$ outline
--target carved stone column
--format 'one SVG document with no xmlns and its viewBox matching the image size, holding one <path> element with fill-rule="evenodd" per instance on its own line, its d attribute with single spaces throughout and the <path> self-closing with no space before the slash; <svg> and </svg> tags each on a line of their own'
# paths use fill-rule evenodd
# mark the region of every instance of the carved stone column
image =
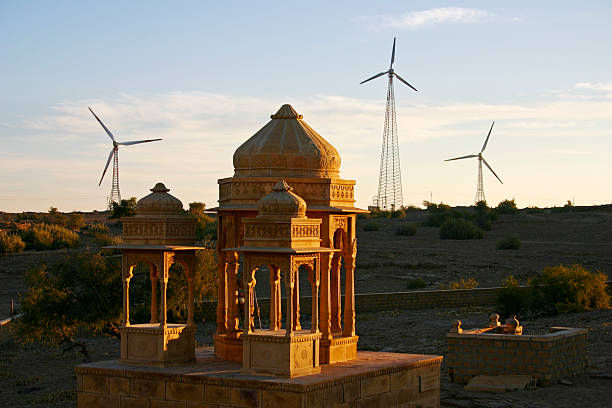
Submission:
<svg viewBox="0 0 612 408">
<path fill-rule="evenodd" d="M 354 283 L 355 279 L 354 276 L 356 252 L 356 239 L 354 239 L 350 254 L 345 259 L 345 299 L 344 322 L 343 336 L 355 336 L 355 304 Z"/>
<path fill-rule="evenodd" d="M 254 273 L 249 269 L 249 263 L 245 262 L 243 273 L 243 284 L 245 297 L 244 310 L 244 325 L 243 332 L 246 334 L 251 334 L 253 331 L 252 319 L 253 319 L 252 313 L 252 309 L 251 305 L 253 301 L 253 292 L 256 281 L 254 277 Z"/>
<path fill-rule="evenodd" d="M 327 340 L 332 338 L 331 329 L 331 317 L 330 313 L 331 309 L 330 296 L 330 275 L 331 253 L 322 253 L 320 260 L 320 283 L 321 281 L 320 289 L 321 293 L 320 298 L 320 327 L 322 335 L 321 339 Z"/>
<path fill-rule="evenodd" d="M 331 265 L 331 274 L 330 278 L 331 282 L 331 327 L 332 333 L 338 333 L 342 331 L 341 318 L 342 307 L 341 304 L 341 291 L 340 278 L 341 258 L 340 253 L 335 253 L 332 258 Z"/>
<path fill-rule="evenodd" d="M 294 316 L 293 327 L 295 331 L 301 331 L 300 316 L 300 311 L 299 298 L 300 294 L 299 285 L 299 267 L 294 271 L 293 300 L 293 308 Z"/>
<path fill-rule="evenodd" d="M 228 295 L 227 301 L 228 305 L 228 320 L 227 325 L 229 334 L 237 336 L 239 331 L 239 311 L 237 279 L 238 279 L 238 254 L 235 252 L 231 252 L 227 254 L 226 272 L 227 277 Z M 248 302 L 244 302 L 248 307 Z M 246 286 L 245 291 L 246 293 Z"/>
<path fill-rule="evenodd" d="M 320 269 L 321 257 L 318 253 L 314 267 L 314 269 L 309 269 L 309 279 L 311 284 L 312 298 L 312 313 L 311 332 L 315 333 L 319 333 L 319 312 L 318 303 L 319 283 Z"/>
<path fill-rule="evenodd" d="M 158 277 L 158 273 L 154 264 L 150 264 L 150 274 L 151 290 L 151 294 L 150 323 L 153 324 L 159 323 L 158 318 L 157 291 Z"/>
<path fill-rule="evenodd" d="M 123 325 L 126 326 L 130 326 L 129 305 L 129 286 L 130 278 L 128 277 L 124 277 L 123 280 Z"/>
<path fill-rule="evenodd" d="M 285 279 L 286 291 L 287 307 L 286 314 L 287 318 L 286 325 L 286 337 L 293 337 L 294 335 L 293 331 L 294 325 L 293 298 L 294 284 L 295 276 L 295 272 L 293 269 L 292 263 L 289 263 L 286 273 Z"/>
<path fill-rule="evenodd" d="M 217 330 L 217 334 L 224 334 L 227 332 L 228 324 L 228 315 L 227 290 L 226 259 L 226 255 L 224 251 L 217 251 L 218 262 L 217 266 L 218 282 L 218 298 L 216 314 Z"/>
<path fill-rule="evenodd" d="M 270 330 L 280 330 L 281 326 L 281 296 L 280 277 L 279 268 L 273 265 L 268 265 L 270 272 Z"/>
</svg>

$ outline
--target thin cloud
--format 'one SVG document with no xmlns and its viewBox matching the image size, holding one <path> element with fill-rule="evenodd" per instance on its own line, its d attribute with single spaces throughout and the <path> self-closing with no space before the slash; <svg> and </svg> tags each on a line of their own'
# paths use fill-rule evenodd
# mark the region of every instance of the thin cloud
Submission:
<svg viewBox="0 0 612 408">
<path fill-rule="evenodd" d="M 453 7 L 444 7 L 418 11 L 413 11 L 402 14 L 398 16 L 384 15 L 369 17 L 361 17 L 359 20 L 366 22 L 370 28 L 379 29 L 387 28 L 406 29 L 417 29 L 438 24 L 451 23 L 458 23 L 465 24 L 476 23 L 495 15 L 485 10 L 469 8 Z"/>
</svg>

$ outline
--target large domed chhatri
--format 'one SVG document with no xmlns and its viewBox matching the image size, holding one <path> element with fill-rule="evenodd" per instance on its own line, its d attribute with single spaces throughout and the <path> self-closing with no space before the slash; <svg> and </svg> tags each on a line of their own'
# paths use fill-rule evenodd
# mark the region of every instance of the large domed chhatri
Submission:
<svg viewBox="0 0 612 408">
<path fill-rule="evenodd" d="M 303 116 L 298 114 L 290 104 L 284 104 L 276 114 L 271 115 L 271 121 L 240 146 L 234 153 L 233 160 L 236 177 L 274 176 L 279 177 L 339 177 L 339 172 L 341 159 L 337 150 L 307 124 L 302 120 Z"/>
<path fill-rule="evenodd" d="M 160 215 L 164 216 L 171 215 L 182 215 L 183 211 L 183 205 L 180 200 L 168 193 L 170 190 L 162 183 L 157 183 L 151 190 L 152 193 L 138 200 L 136 208 L 137 216 L 145 216 Z"/>
</svg>

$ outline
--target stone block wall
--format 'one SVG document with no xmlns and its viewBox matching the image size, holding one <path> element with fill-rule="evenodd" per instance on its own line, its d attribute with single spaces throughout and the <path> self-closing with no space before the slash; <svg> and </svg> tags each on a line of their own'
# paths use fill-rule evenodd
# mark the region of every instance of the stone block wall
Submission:
<svg viewBox="0 0 612 408">
<path fill-rule="evenodd" d="M 448 354 L 446 362 L 451 379 L 455 382 L 466 383 L 475 375 L 495 375 L 510 374 L 533 375 L 537 378 L 539 384 L 546 385 L 565 377 L 571 377 L 585 372 L 587 360 L 587 329 L 567 328 L 554 327 L 550 329 L 550 333 L 542 335 L 512 335 L 481 333 L 447 333 L 448 349 Z"/>
<path fill-rule="evenodd" d="M 399 366 L 395 368 L 341 376 L 330 375 L 311 382 L 292 382 L 273 381 L 268 377 L 258 378 L 253 376 L 246 378 L 236 376 L 232 378 L 206 375 L 172 373 L 171 369 L 163 373 L 143 370 L 95 368 L 94 363 L 76 368 L 77 380 L 77 405 L 81 408 L 134 408 L 138 407 L 157 408 L 221 408 L 234 407 L 277 408 L 312 408 L 345 407 L 350 408 L 391 407 L 410 407 L 439 408 L 440 367 L 441 357 L 422 365 L 408 368 Z"/>
</svg>

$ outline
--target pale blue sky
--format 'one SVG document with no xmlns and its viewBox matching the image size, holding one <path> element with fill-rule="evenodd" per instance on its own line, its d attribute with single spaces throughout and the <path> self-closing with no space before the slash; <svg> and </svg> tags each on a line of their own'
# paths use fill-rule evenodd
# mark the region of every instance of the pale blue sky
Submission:
<svg viewBox="0 0 612 408">
<path fill-rule="evenodd" d="M 0 141 L 0 211 L 45 210 L 52 205 L 64 210 L 104 208 L 111 181 L 108 175 L 100 188 L 98 182 L 111 144 L 87 108 L 89 104 L 120 140 L 161 137 L 164 141 L 120 149 L 121 187 L 123 197 L 142 197 L 155 182 L 163 181 L 185 204 L 197 200 L 216 205 L 218 178 L 232 176 L 232 152 L 268 121 L 281 104 L 290 102 L 309 124 L 336 147 L 342 155 L 341 177 L 356 180 L 358 205 L 367 207 L 376 191 L 386 89 L 384 77 L 361 86 L 358 82 L 388 67 L 393 36 L 397 37 L 396 71 L 420 90 L 416 93 L 396 83 L 396 99 L 405 204 L 419 204 L 428 198 L 456 205 L 472 203 L 475 191 L 476 161 L 444 163 L 443 159 L 478 152 L 493 119 L 496 123 L 485 157 L 505 183 L 501 186 L 489 172 L 485 176 L 485 192 L 490 205 L 514 196 L 520 206 L 561 205 L 573 197 L 579 206 L 612 202 L 612 25 L 612 7 L 608 1 L 470 2 L 408 1 L 370 2 L 173 2 L 0 2 Z"/>
</svg>

